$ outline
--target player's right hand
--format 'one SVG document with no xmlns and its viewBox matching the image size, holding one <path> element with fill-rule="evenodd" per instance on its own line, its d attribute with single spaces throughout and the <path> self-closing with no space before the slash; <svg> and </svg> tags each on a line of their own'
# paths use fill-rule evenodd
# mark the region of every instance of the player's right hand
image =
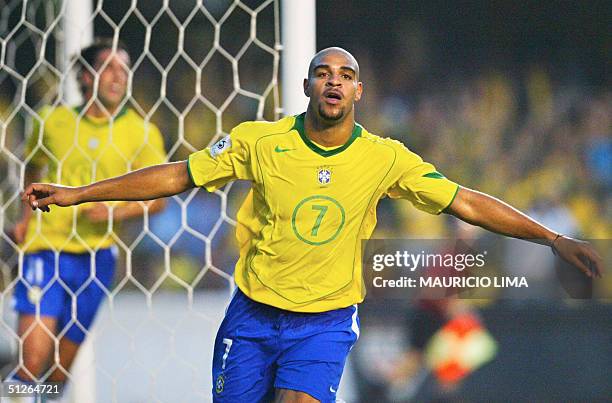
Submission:
<svg viewBox="0 0 612 403">
<path fill-rule="evenodd" d="M 55 184 L 53 185 L 49 184 L 33 183 L 28 186 L 22 195 L 22 200 L 28 203 L 33 210 L 39 209 L 45 212 L 49 212 L 52 204 L 63 207 L 78 204 L 77 188 L 64 186 Z"/>
<path fill-rule="evenodd" d="M 108 206 L 104 203 L 100 202 L 96 202 L 91 204 L 83 210 L 83 214 L 92 222 L 97 223 L 104 222 L 108 221 L 110 217 L 111 211 Z"/>
<path fill-rule="evenodd" d="M 9 236 L 16 244 L 20 244 L 24 242 L 28 228 L 28 224 L 29 220 L 20 220 L 9 232 Z"/>
</svg>

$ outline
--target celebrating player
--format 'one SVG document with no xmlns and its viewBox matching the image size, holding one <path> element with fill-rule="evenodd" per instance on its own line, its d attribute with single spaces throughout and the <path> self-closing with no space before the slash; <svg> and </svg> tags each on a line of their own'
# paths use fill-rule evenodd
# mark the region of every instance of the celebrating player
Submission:
<svg viewBox="0 0 612 403">
<path fill-rule="evenodd" d="M 215 401 L 334 402 L 347 354 L 360 335 L 356 304 L 364 300 L 365 288 L 361 273 L 361 241 L 371 235 L 376 223 L 376 204 L 384 196 L 408 199 L 418 208 L 433 214 L 448 212 L 468 222 L 505 235 L 538 241 L 549 246 L 588 275 L 593 275 L 585 262 L 592 262 L 598 275 L 602 262 L 587 243 L 558 235 L 497 199 L 459 186 L 438 173 L 434 167 L 396 141 L 371 134 L 354 120 L 354 103 L 360 100 L 363 91 L 357 60 L 341 48 L 328 48 L 316 54 L 311 63 L 303 86 L 310 103 L 305 114 L 287 117 L 276 122 L 246 122 L 234 128 L 230 134 L 209 148 L 192 154 L 188 160 L 146 168 L 126 175 L 79 187 L 39 184 L 29 185 L 23 196 L 33 209 L 49 210 L 49 205 L 70 206 L 92 201 L 113 200 L 148 200 L 176 194 L 196 186 L 212 191 L 235 179 L 252 181 L 252 189 L 237 215 L 237 236 L 241 249 L 234 276 L 238 287 L 217 335 L 213 361 L 213 395 Z"/>
<path fill-rule="evenodd" d="M 116 252 L 109 224 L 142 215 L 144 210 L 140 203 L 130 202 L 115 205 L 112 209 L 106 203 L 92 203 L 69 209 L 59 209 L 32 220 L 32 209 L 25 209 L 21 219 L 13 231 L 13 237 L 25 250 L 22 275 L 15 289 L 14 306 L 19 315 L 18 332 L 23 341 L 23 365 L 15 376 L 20 381 L 40 380 L 49 367 L 53 369 L 46 381 L 65 382 L 71 365 L 80 346 L 113 279 Z M 43 124 L 35 128 L 28 140 L 26 154 L 30 159 L 26 173 L 26 184 L 40 179 L 72 186 L 77 186 L 123 174 L 134 168 L 140 168 L 164 162 L 165 154 L 161 134 L 153 124 L 144 121 L 132 110 L 124 106 L 130 60 L 127 50 L 120 44 L 114 48 L 112 41 L 100 39 L 90 46 L 82 50 L 78 62 L 78 79 L 85 102 L 78 109 L 62 106 L 41 111 Z M 146 203 L 149 214 L 159 211 L 165 206 L 163 199 Z M 53 362 L 55 344 L 51 334 L 59 335 L 59 362 Z"/>
</svg>

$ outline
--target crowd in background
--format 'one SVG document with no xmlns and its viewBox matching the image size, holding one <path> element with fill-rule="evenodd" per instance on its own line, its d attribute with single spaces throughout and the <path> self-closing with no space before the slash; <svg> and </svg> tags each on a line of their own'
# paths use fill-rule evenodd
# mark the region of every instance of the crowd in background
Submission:
<svg viewBox="0 0 612 403">
<path fill-rule="evenodd" d="M 448 177 L 463 185 L 497 196 L 524 211 L 565 210 L 554 226 L 565 228 L 568 220 L 576 222 L 572 234 L 587 238 L 609 239 L 612 229 L 612 93 L 598 88 L 584 88 L 554 83 L 543 69 L 535 69 L 517 77 L 496 73 L 487 73 L 415 96 L 408 94 L 377 94 L 365 100 L 369 105 L 362 107 L 360 120 L 372 130 L 398 139 L 433 163 Z M 410 218 L 406 220 L 392 220 L 403 224 L 389 229 L 397 234 L 442 236 L 447 232 L 442 224 L 435 225 L 431 219 L 398 205 L 398 216 Z M 369 83 L 368 88 L 376 87 L 376 83 Z"/>
</svg>

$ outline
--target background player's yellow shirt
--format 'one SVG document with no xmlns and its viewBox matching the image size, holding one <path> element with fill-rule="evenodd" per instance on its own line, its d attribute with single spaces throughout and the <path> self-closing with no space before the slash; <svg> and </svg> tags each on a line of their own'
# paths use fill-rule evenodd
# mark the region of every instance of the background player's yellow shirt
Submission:
<svg viewBox="0 0 612 403">
<path fill-rule="evenodd" d="M 211 147 L 193 154 L 189 158 L 190 173 L 195 184 L 213 191 L 232 179 L 246 179 L 252 181 L 253 187 L 238 214 L 237 236 L 241 249 L 235 272 L 236 285 L 247 295 L 257 301 L 291 311 L 318 312 L 345 307 L 362 301 L 366 293 L 361 273 L 362 241 L 370 237 L 376 223 L 376 205 L 383 196 L 409 199 L 417 208 L 437 215 L 451 203 L 458 189 L 457 185 L 436 172 L 435 168 L 394 140 L 381 138 L 356 125 L 351 137 L 345 145 L 331 150 L 323 150 L 307 138 L 304 131 L 304 114 L 274 122 L 247 122 L 238 126 L 226 137 Z"/>
<path fill-rule="evenodd" d="M 80 115 L 79 109 L 64 107 L 41 109 L 42 124 L 36 124 L 27 141 L 25 157 L 27 162 L 44 171 L 42 181 L 72 186 L 80 186 L 111 177 L 124 174 L 129 171 L 164 162 L 166 158 L 161 134 L 154 124 L 145 122 L 137 113 L 130 109 L 124 109 L 110 122 L 106 119 L 94 119 Z M 88 204 L 67 208 L 52 208 L 50 213 L 41 214 L 39 219 L 35 214 L 30 221 L 24 246 L 27 252 L 34 252 L 38 250 L 53 249 L 74 253 L 86 252 L 88 248 L 107 248 L 113 244 L 108 223 L 92 223 L 81 212 Z"/>
</svg>

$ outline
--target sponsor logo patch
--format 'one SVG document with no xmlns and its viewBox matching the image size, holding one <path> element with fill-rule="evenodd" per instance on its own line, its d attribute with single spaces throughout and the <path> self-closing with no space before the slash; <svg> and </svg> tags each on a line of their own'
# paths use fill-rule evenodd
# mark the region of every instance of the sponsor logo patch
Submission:
<svg viewBox="0 0 612 403">
<path fill-rule="evenodd" d="M 231 144 L 231 139 L 229 135 L 227 135 L 216 143 L 210 147 L 210 152 L 212 157 L 215 158 L 226 150 L 231 147 L 232 143 Z"/>
</svg>

